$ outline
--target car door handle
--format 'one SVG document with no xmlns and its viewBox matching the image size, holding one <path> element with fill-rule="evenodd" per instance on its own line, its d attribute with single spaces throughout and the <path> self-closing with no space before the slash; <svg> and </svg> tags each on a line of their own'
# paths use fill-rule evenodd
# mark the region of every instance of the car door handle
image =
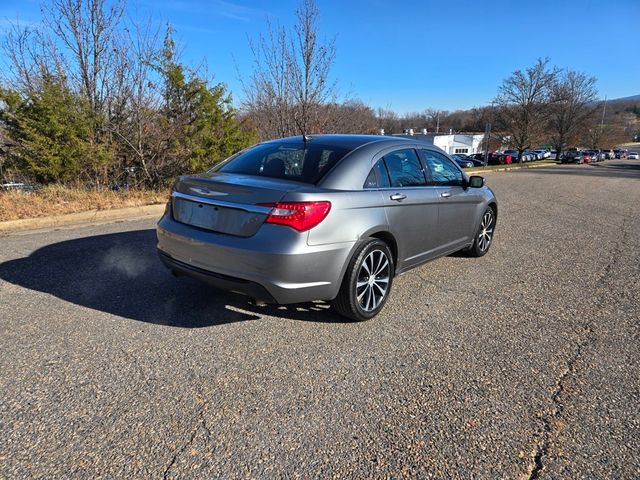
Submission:
<svg viewBox="0 0 640 480">
<path fill-rule="evenodd" d="M 406 195 L 395 193 L 390 196 L 390 199 L 394 201 L 401 201 L 405 199 L 406 199 Z"/>
<path fill-rule="evenodd" d="M 451 193 L 449 192 L 443 192 L 439 195 L 443 198 L 449 198 L 451 195 Z"/>
</svg>

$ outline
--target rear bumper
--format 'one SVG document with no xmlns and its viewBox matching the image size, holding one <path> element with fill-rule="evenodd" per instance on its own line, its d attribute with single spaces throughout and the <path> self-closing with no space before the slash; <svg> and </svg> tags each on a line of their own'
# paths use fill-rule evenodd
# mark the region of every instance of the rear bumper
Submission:
<svg viewBox="0 0 640 480">
<path fill-rule="evenodd" d="M 264 224 L 253 237 L 244 238 L 207 231 L 177 222 L 171 217 L 170 208 L 157 225 L 158 254 L 166 267 L 180 275 L 186 275 L 206 282 L 219 288 L 245 294 L 263 302 L 285 304 L 305 302 L 315 300 L 330 300 L 336 297 L 348 261 L 357 242 L 347 242 L 309 246 L 307 242 L 308 232 L 300 233 L 284 226 Z"/>
<path fill-rule="evenodd" d="M 199 280 L 221 289 L 241 293 L 247 295 L 256 300 L 268 303 L 277 303 L 276 301 L 266 289 L 257 283 L 237 278 L 208 271 L 185 263 L 177 260 L 158 249 L 158 255 L 163 264 L 177 276 L 188 276 Z"/>
</svg>

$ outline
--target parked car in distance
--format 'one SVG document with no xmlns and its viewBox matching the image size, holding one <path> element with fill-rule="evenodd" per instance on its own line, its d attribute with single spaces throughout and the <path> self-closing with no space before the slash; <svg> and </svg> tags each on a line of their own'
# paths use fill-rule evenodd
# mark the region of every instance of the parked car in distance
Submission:
<svg viewBox="0 0 640 480">
<path fill-rule="evenodd" d="M 540 155 L 540 159 L 545 159 L 550 157 L 551 155 L 550 151 L 543 149 L 538 149 L 533 151 Z"/>
<path fill-rule="evenodd" d="M 580 164 L 584 162 L 583 157 L 583 152 L 575 148 L 571 148 L 564 152 L 563 156 L 561 158 L 561 163 L 578 163 Z"/>
<path fill-rule="evenodd" d="M 595 161 L 599 162 L 605 160 L 605 155 L 603 151 L 599 149 L 594 149 L 590 151 L 591 153 L 592 158 L 596 157 L 595 158 Z"/>
<path fill-rule="evenodd" d="M 469 159 L 464 158 L 458 154 L 454 154 L 450 157 L 462 168 L 471 168 L 475 166 L 474 162 Z"/>
<path fill-rule="evenodd" d="M 232 156 L 203 174 L 182 176 L 175 181 L 166 210 L 157 227 L 159 258 L 174 274 L 191 276 L 223 289 L 245 294 L 260 302 L 286 304 L 318 300 L 330 301 L 337 313 L 354 320 L 366 320 L 380 313 L 389 296 L 395 276 L 437 258 L 462 250 L 475 257 L 487 254 L 494 237 L 498 208 L 495 196 L 480 176 L 468 176 L 442 150 L 416 139 L 386 136 L 350 135 L 313 135 L 286 138 L 261 143 Z"/>
<path fill-rule="evenodd" d="M 615 149 L 614 151 L 616 160 L 617 159 L 623 159 L 627 157 L 627 151 L 623 149 Z"/>
<path fill-rule="evenodd" d="M 484 161 L 478 160 L 469 155 L 463 154 L 454 154 L 459 156 L 462 160 L 471 161 L 474 165 L 474 167 L 484 166 Z"/>
<path fill-rule="evenodd" d="M 507 153 L 495 153 L 497 154 L 493 154 L 492 163 L 497 165 L 498 164 L 500 165 L 509 164 L 513 163 L 514 159 L 514 158 L 511 154 Z"/>
<path fill-rule="evenodd" d="M 613 150 L 609 149 L 604 149 L 606 150 L 602 150 L 602 151 L 604 155 L 605 159 L 613 159 L 615 158 L 615 154 Z"/>
<path fill-rule="evenodd" d="M 499 165 L 508 164 L 512 163 L 512 159 L 510 155 L 496 153 L 490 152 L 487 157 L 488 165 Z M 484 160 L 485 156 L 484 153 L 473 154 L 473 158 L 476 160 L 480 160 L 484 166 Z"/>
<path fill-rule="evenodd" d="M 27 193 L 31 193 L 41 188 L 41 186 L 37 184 L 18 182 L 9 182 L 0 184 L 0 190 L 7 191 L 19 191 Z"/>
<path fill-rule="evenodd" d="M 588 151 L 583 151 L 582 154 L 582 163 L 591 163 L 594 161 L 591 155 Z"/>
<path fill-rule="evenodd" d="M 591 150 L 585 150 L 585 152 L 589 154 L 592 163 L 593 162 L 597 162 L 601 161 L 601 157 L 600 152 L 599 150 L 589 149 Z M 602 156 L 602 160 L 604 160 L 604 156 Z"/>
<path fill-rule="evenodd" d="M 505 150 L 502 155 L 507 155 L 511 157 L 512 161 L 512 163 L 516 163 L 518 160 L 518 154 L 519 154 L 518 150 Z M 526 161 L 525 157 L 526 157 L 524 153 L 523 152 L 522 161 Z"/>
<path fill-rule="evenodd" d="M 475 162 L 477 166 L 484 166 L 485 157 L 485 153 L 478 153 L 471 155 L 471 159 Z M 492 156 L 496 155 L 490 152 L 487 156 L 487 164 L 489 165 L 493 164 L 492 161 Z M 495 163 L 499 163 L 496 159 Z"/>
<path fill-rule="evenodd" d="M 639 153 L 634 151 L 630 151 L 632 152 L 629 152 L 627 158 L 631 160 L 631 159 L 636 160 L 640 159 L 639 158 Z"/>
<path fill-rule="evenodd" d="M 543 158 L 542 153 L 539 153 L 533 150 L 527 150 L 526 152 L 529 154 L 532 160 L 530 161 L 535 161 L 540 160 Z"/>
</svg>

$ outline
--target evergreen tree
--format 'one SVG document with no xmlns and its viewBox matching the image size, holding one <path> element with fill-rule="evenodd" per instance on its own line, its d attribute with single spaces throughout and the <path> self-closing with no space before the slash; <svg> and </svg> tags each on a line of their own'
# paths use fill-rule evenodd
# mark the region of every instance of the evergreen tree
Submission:
<svg viewBox="0 0 640 480">
<path fill-rule="evenodd" d="M 26 97 L 14 91 L 0 88 L 0 121 L 8 137 L 16 144 L 10 151 L 10 164 L 41 182 L 66 182 L 77 180 L 81 177 L 95 179 L 97 173 L 104 169 L 104 164 L 108 163 L 110 155 L 105 151 L 92 145 L 90 125 L 92 124 L 90 110 L 66 86 L 63 80 L 45 76 L 39 90 Z"/>
<path fill-rule="evenodd" d="M 184 173 L 188 171 L 195 172 L 205 170 L 225 158 L 255 142 L 256 138 L 254 132 L 246 130 L 236 118 L 236 112 L 232 105 L 231 95 L 227 91 L 225 85 L 220 83 L 210 87 L 206 80 L 199 77 L 197 73 L 185 67 L 176 60 L 171 28 L 167 28 L 160 70 L 163 80 L 164 111 L 162 121 L 164 125 L 163 131 L 168 135 L 167 144 L 170 150 L 168 157 L 173 158 L 175 165 Z"/>
</svg>

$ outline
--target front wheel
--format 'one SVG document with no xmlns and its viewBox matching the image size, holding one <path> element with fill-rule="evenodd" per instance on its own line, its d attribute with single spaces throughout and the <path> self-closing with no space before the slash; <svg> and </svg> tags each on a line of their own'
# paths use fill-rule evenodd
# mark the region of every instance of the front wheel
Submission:
<svg viewBox="0 0 640 480">
<path fill-rule="evenodd" d="M 475 257 L 481 257 L 487 253 L 493 239 L 496 220 L 495 213 L 492 208 L 488 207 L 484 212 L 478 229 L 475 235 L 474 243 L 469 251 L 470 254 Z"/>
<path fill-rule="evenodd" d="M 331 302 L 334 309 L 341 315 L 356 321 L 362 321 L 370 319 L 380 312 L 387 300 L 392 286 L 394 271 L 393 257 L 386 243 L 378 239 L 370 239 L 360 246 L 349 263 L 346 271 L 337 297 Z"/>
</svg>

